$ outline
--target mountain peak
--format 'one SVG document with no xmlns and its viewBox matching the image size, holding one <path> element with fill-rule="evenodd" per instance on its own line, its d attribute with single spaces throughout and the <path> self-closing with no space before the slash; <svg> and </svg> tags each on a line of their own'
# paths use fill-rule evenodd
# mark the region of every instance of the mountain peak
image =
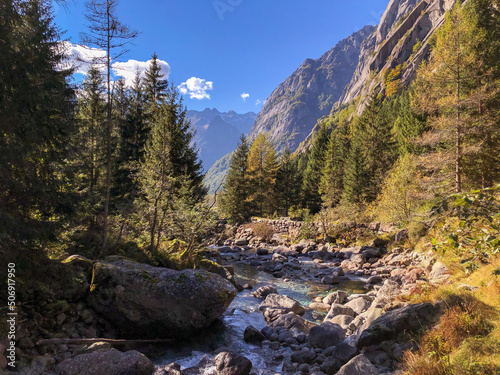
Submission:
<svg viewBox="0 0 500 375">
<path fill-rule="evenodd" d="M 250 132 L 250 137 L 254 137 L 260 133 L 269 133 L 278 150 L 282 150 L 287 144 L 293 151 L 310 132 L 320 117 L 329 114 L 334 104 L 339 99 L 343 89 L 348 84 L 359 61 L 360 49 L 362 43 L 367 36 L 375 30 L 375 26 L 365 26 L 365 27 L 337 43 L 338 44 L 318 59 L 305 59 L 304 63 L 273 92 L 266 102 L 263 108 Z"/>
</svg>

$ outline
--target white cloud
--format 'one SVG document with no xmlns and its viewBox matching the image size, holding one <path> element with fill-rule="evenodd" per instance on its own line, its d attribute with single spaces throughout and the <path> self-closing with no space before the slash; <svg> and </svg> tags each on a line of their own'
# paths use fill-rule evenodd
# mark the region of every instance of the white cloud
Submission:
<svg viewBox="0 0 500 375">
<path fill-rule="evenodd" d="M 66 68 L 74 67 L 76 73 L 86 74 L 93 63 L 97 63 L 97 67 L 101 70 L 105 70 L 105 61 L 103 61 L 106 56 L 106 51 L 101 49 L 92 48 L 64 41 L 60 43 L 62 51 L 67 57 L 66 61 L 60 68 Z M 125 62 L 116 62 L 112 63 L 112 70 L 115 77 L 124 77 L 127 86 L 132 86 L 133 81 L 138 70 L 143 77 L 152 60 L 144 61 L 130 60 Z M 170 72 L 170 65 L 165 61 L 157 59 L 162 71 L 160 72 L 164 75 L 164 79 L 168 79 Z"/>
<path fill-rule="evenodd" d="M 119 76 L 124 78 L 127 86 L 132 86 L 137 71 L 141 72 L 140 73 L 141 77 L 144 77 L 145 72 L 149 66 L 151 64 L 152 60 L 145 61 L 129 60 L 126 62 L 116 62 L 112 64 L 112 69 L 115 76 Z M 170 68 L 169 64 L 165 61 L 158 59 L 158 63 L 161 68 L 161 72 L 164 76 L 163 79 L 168 79 L 170 72 Z"/>
<path fill-rule="evenodd" d="M 183 95 L 189 95 L 191 99 L 196 99 L 200 100 L 205 99 L 210 99 L 210 94 L 206 92 L 213 89 L 213 82 L 203 79 L 194 77 L 192 77 L 177 87 Z"/>
<path fill-rule="evenodd" d="M 91 48 L 77 44 L 73 44 L 67 41 L 60 42 L 60 45 L 64 53 L 67 57 L 67 61 L 63 66 L 63 68 L 75 67 L 75 73 L 87 74 L 90 67 L 93 63 L 98 63 L 97 67 L 101 70 L 103 70 L 105 66 L 102 64 L 102 60 L 106 55 L 106 51 L 101 49 L 95 48 Z"/>
<path fill-rule="evenodd" d="M 246 102 L 246 98 L 247 100 L 250 96 L 250 94 L 244 92 L 240 95 L 244 102 Z"/>
<path fill-rule="evenodd" d="M 257 99 L 255 105 L 258 106 L 263 103 L 262 102 L 260 99 L 259 99 Z"/>
</svg>

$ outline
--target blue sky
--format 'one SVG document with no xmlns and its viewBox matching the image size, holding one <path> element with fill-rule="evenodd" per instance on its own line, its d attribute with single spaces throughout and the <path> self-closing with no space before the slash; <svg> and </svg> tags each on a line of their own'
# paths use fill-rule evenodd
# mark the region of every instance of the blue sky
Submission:
<svg viewBox="0 0 500 375">
<path fill-rule="evenodd" d="M 155 51 L 165 63 L 165 72 L 169 71 L 169 80 L 183 89 L 186 106 L 190 109 L 216 108 L 222 111 L 234 110 L 239 113 L 260 111 L 262 104 L 277 86 L 289 76 L 306 58 L 317 58 L 330 49 L 339 41 L 368 24 L 377 24 L 389 0 L 185 0 L 120 0 L 118 7 L 118 17 L 125 24 L 141 33 L 130 48 L 130 52 L 119 61 L 137 60 L 132 66 L 143 66 Z M 65 8 L 55 5 L 55 23 L 67 33 L 63 36 L 75 44 L 80 42 L 80 33 L 85 30 L 84 1 L 70 0 Z"/>
</svg>

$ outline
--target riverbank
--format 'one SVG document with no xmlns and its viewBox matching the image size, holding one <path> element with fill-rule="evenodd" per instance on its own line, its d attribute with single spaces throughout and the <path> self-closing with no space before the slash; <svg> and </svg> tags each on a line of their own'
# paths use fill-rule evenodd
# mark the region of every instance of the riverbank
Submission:
<svg viewBox="0 0 500 375">
<path fill-rule="evenodd" d="M 77 256 L 67 260 L 53 286 L 51 297 L 39 298 L 39 306 L 21 305 L 23 328 L 18 343 L 19 353 L 28 374 L 70 374 L 85 368 L 85 373 L 102 375 L 128 371 L 133 374 L 224 374 L 243 373 L 268 374 L 399 374 L 407 366 L 409 353 L 420 353 L 422 340 L 445 317 L 470 296 L 496 290 L 498 281 L 478 278 L 467 280 L 445 265 L 433 251 L 413 251 L 401 239 L 406 232 L 375 223 L 361 228 L 374 234 L 362 237 L 369 245 L 355 245 L 356 240 L 347 246 L 314 240 L 293 241 L 282 225 L 267 232 L 267 243 L 247 225 L 234 229 L 235 236 L 206 251 L 204 264 L 220 275 L 196 271 L 185 296 L 178 295 L 177 302 L 166 299 L 166 294 L 158 294 L 153 298 L 150 292 L 161 280 L 172 279 L 174 271 L 143 265 L 118 257 L 112 257 L 96 268 L 96 263 Z M 121 343 L 99 341 L 98 338 L 144 339 L 148 329 L 156 339 L 163 323 L 168 332 L 168 313 L 151 320 L 148 311 L 160 301 L 157 311 L 168 311 L 182 301 L 191 301 L 178 310 L 181 316 L 187 316 L 193 297 L 198 286 L 206 282 L 207 277 L 223 284 L 230 294 L 234 284 L 240 293 L 230 306 L 231 296 L 217 303 L 217 312 L 206 324 L 196 325 L 196 330 L 189 340 L 161 344 L 125 340 Z M 121 308 L 115 303 L 106 309 L 108 299 L 114 301 L 124 296 L 129 305 L 146 298 L 140 309 Z M 40 339 L 68 339 L 93 339 L 98 342 L 64 341 L 40 344 Z M 183 271 L 173 278 L 184 283 L 191 278 Z M 195 322 L 208 315 L 194 313 Z M 494 262 L 484 270 L 493 273 Z M 135 321 L 150 324 L 133 326 Z M 147 287 L 132 287 L 136 282 Z M 205 300 L 219 298 L 217 293 Z M 479 334 L 491 332 L 483 329 Z"/>
</svg>

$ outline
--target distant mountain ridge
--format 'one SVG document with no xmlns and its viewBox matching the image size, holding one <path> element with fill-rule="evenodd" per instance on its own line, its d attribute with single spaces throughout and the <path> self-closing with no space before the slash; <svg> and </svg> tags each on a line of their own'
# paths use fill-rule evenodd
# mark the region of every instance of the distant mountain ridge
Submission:
<svg viewBox="0 0 500 375">
<path fill-rule="evenodd" d="M 293 151 L 307 136 L 311 131 L 319 118 L 330 113 L 334 105 L 339 99 L 345 87 L 351 80 L 359 61 L 361 44 L 376 28 L 375 26 L 366 26 L 340 42 L 332 49 L 316 60 L 306 59 L 302 65 L 273 92 L 266 102 L 250 132 L 249 136 L 251 139 L 261 133 L 268 133 L 278 150 L 282 151 L 286 145 Z"/>
<path fill-rule="evenodd" d="M 236 148 L 241 135 L 243 134 L 247 135 L 252 125 L 255 121 L 257 114 L 253 112 L 243 114 L 239 114 L 233 111 L 225 112 L 221 112 L 216 109 L 210 109 L 208 108 L 202 111 L 188 110 L 187 116 L 196 132 L 194 140 L 199 151 L 199 157 L 203 164 L 204 170 L 207 171 L 214 163 L 225 155 L 232 152 Z"/>
</svg>

